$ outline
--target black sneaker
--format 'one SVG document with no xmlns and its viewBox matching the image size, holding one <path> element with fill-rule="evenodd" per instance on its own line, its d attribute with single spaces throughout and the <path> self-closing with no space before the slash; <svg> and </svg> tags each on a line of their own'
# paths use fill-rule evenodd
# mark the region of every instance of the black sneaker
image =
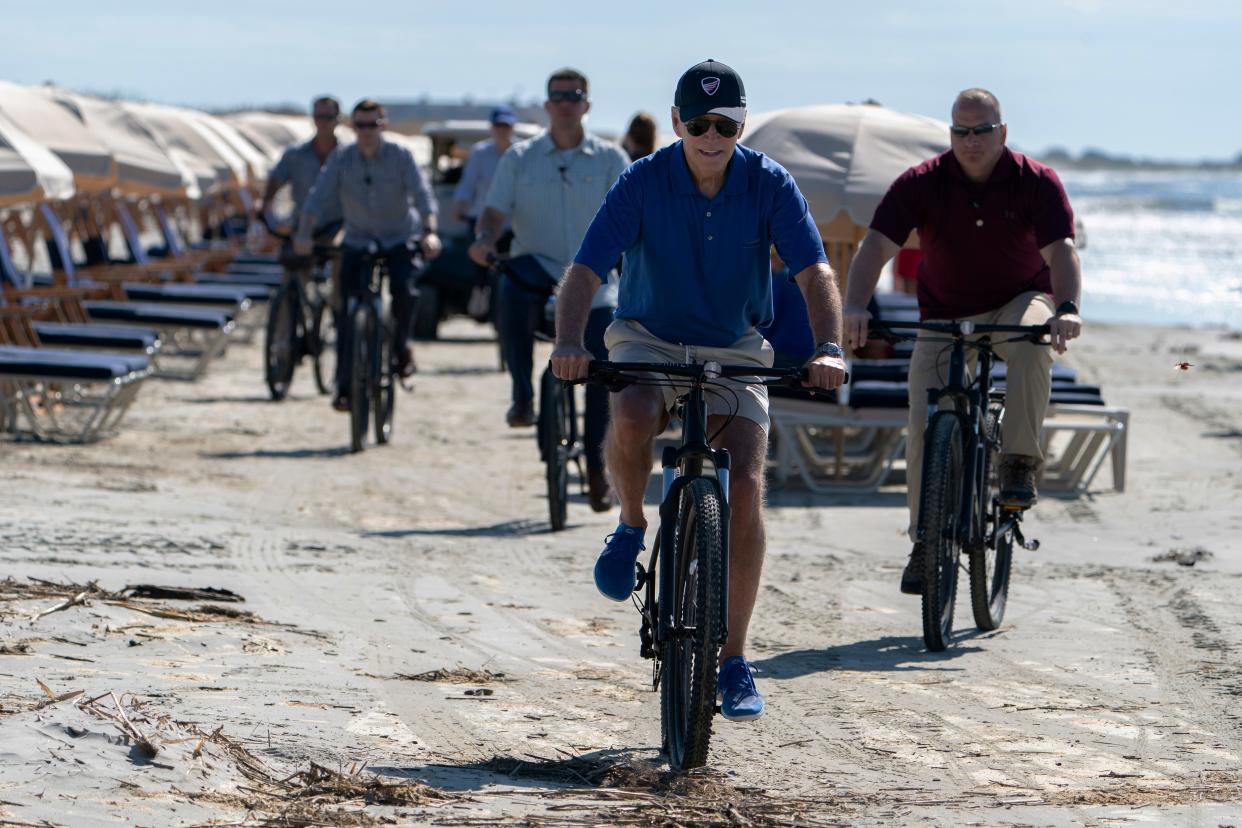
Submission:
<svg viewBox="0 0 1242 828">
<path fill-rule="evenodd" d="M 916 542 L 913 547 L 907 564 L 902 573 L 900 589 L 903 594 L 914 595 L 921 595 L 923 591 L 925 562 L 924 555 L 924 548 L 922 542 Z"/>
<path fill-rule="evenodd" d="M 527 427 L 535 425 L 536 419 L 533 403 L 531 400 L 515 401 L 508 410 L 506 414 L 506 421 L 509 426 L 515 428 Z"/>
<path fill-rule="evenodd" d="M 1041 467 L 1040 461 L 1035 457 L 1013 454 L 1002 454 L 997 467 L 1000 505 L 1010 509 L 1028 509 L 1037 502 L 1037 481 Z"/>
</svg>

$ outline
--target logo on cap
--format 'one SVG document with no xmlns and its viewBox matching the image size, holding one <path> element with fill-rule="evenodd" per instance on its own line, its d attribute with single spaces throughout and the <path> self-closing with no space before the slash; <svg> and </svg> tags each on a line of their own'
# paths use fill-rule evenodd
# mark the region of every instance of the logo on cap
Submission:
<svg viewBox="0 0 1242 828">
<path fill-rule="evenodd" d="M 706 77 L 701 80 L 701 86 L 705 93 L 710 96 L 714 95 L 719 89 L 721 81 L 719 77 Z"/>
</svg>

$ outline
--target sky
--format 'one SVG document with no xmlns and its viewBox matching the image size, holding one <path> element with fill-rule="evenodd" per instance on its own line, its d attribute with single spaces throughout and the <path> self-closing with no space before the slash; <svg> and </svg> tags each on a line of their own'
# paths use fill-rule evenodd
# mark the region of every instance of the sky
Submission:
<svg viewBox="0 0 1242 828">
<path fill-rule="evenodd" d="M 1047 0 L 1037 3 L 965 0 L 853 3 L 808 0 L 698 3 L 648 2 L 557 4 L 534 2 L 371 0 L 188 3 L 183 0 L 31 3 L 0 0 L 6 43 L 0 54 L 0 78 L 23 83 L 55 82 L 69 88 L 207 108 L 286 103 L 304 107 L 314 95 L 333 93 L 348 104 L 361 97 L 480 101 L 541 99 L 545 78 L 555 67 L 574 66 L 591 78 L 592 128 L 619 133 L 636 110 L 648 110 L 665 122 L 676 79 L 688 66 L 711 57 L 733 66 L 744 79 L 751 113 L 802 105 L 874 99 L 891 108 L 946 119 L 955 92 L 974 85 L 991 89 L 1002 103 L 1011 145 L 1037 153 L 1052 147 L 1173 160 L 1231 159 L 1242 153 L 1242 114 L 1236 86 L 1242 75 L 1242 4 L 1212 0 Z"/>
</svg>

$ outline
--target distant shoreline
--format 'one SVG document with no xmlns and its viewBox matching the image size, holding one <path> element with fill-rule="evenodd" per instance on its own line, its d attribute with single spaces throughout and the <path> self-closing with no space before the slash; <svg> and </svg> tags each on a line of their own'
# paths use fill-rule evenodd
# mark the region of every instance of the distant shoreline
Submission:
<svg viewBox="0 0 1242 828">
<path fill-rule="evenodd" d="M 1032 157 L 1056 169 L 1080 171 L 1189 172 L 1242 172 L 1242 154 L 1231 160 L 1174 161 L 1142 158 L 1137 159 L 1127 156 L 1113 156 L 1094 150 L 1087 150 L 1076 157 L 1065 150 L 1053 148 L 1040 153 L 1031 153 Z"/>
</svg>

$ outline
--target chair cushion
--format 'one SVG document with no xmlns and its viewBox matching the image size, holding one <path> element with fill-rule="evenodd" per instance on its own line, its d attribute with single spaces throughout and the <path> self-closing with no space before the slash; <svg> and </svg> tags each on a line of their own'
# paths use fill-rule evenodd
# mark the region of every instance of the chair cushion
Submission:
<svg viewBox="0 0 1242 828">
<path fill-rule="evenodd" d="M 0 373 L 11 375 L 39 377 L 62 377 L 67 379 L 103 381 L 122 378 L 133 372 L 148 370 L 149 362 L 145 356 L 133 356 L 19 347 L 13 346 L 0 346 Z"/>
<path fill-rule="evenodd" d="M 116 325 L 36 322 L 33 327 L 43 346 L 64 346 L 131 349 L 142 350 L 152 347 L 160 340 L 157 331 Z"/>
<path fill-rule="evenodd" d="M 88 301 L 84 306 L 93 319 L 130 322 L 140 324 L 186 327 L 204 329 L 221 329 L 233 320 L 233 314 L 222 310 L 176 307 L 165 305 L 107 301 Z"/>
</svg>

